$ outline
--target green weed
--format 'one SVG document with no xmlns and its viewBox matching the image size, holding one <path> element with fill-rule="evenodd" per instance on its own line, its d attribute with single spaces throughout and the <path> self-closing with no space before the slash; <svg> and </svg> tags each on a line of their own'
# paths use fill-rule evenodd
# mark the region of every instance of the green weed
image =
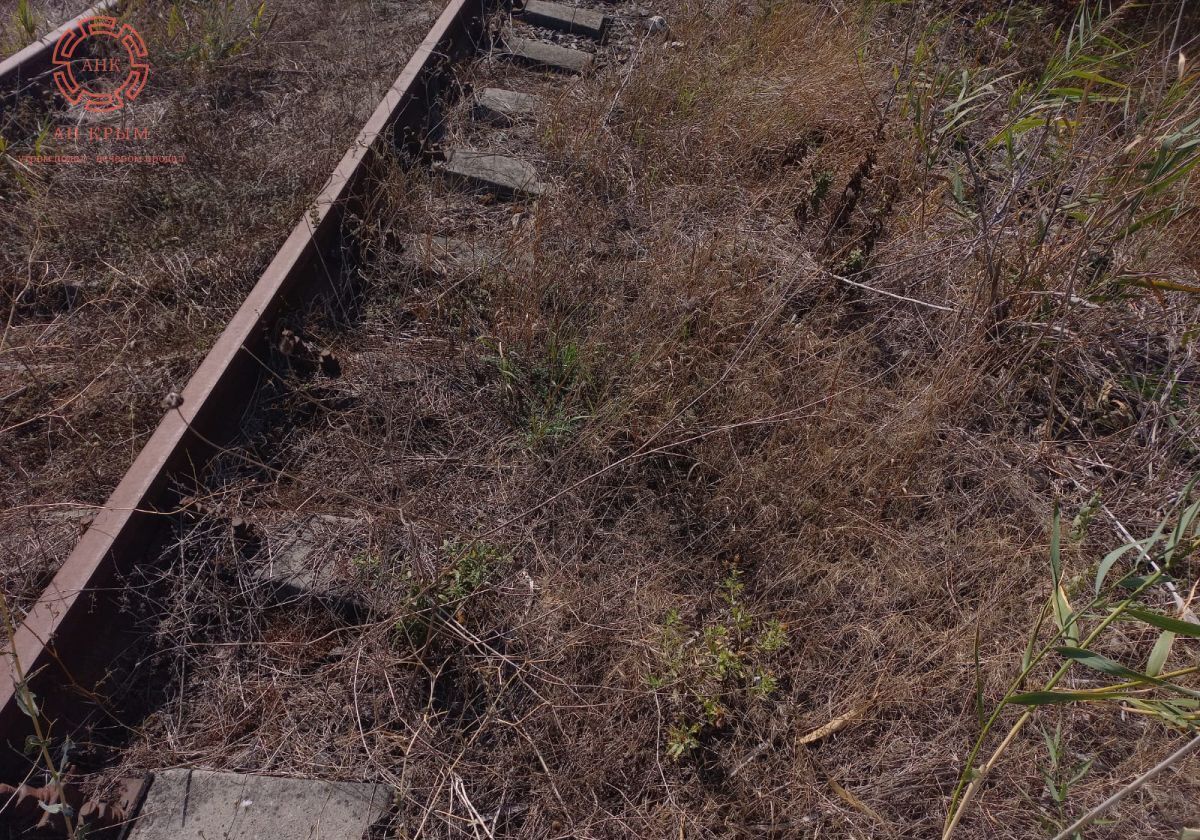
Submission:
<svg viewBox="0 0 1200 840">
<path fill-rule="evenodd" d="M 1009 292 L 1045 288 L 1058 270 L 1054 263 L 1065 239 L 1094 270 L 1078 283 L 1087 296 L 1113 298 L 1129 287 L 1200 293 L 1199 286 L 1152 271 L 1125 270 L 1108 277 L 1113 252 L 1137 233 L 1166 226 L 1196 209 L 1187 185 L 1200 160 L 1200 118 L 1196 117 L 1196 75 L 1181 72 L 1165 90 L 1146 81 L 1137 60 L 1145 48 L 1120 30 L 1126 6 L 1108 12 L 1102 4 L 1083 2 L 1069 25 L 1059 31 L 1040 67 L 999 59 L 976 67 L 973 55 L 952 53 L 957 42 L 944 36 L 954 23 L 943 17 L 929 22 L 914 48 L 911 67 L 905 77 L 895 76 L 902 93 L 899 110 L 910 126 L 923 185 L 933 179 L 944 182 L 959 214 L 977 225 L 988 264 L 989 304 L 997 306 Z M 1021 237 L 1014 237 L 1011 210 L 1017 200 L 1033 208 Z M 974 29 L 993 31 L 1000 19 L 984 15 Z M 1131 138 L 1123 150 L 1110 142 L 1117 129 Z M 1021 20 L 1005 15 L 1010 39 Z M 1091 171 L 1084 171 L 1083 160 L 1102 162 Z M 1020 185 L 997 191 L 993 184 Z M 996 237 L 1005 228 L 1005 243 Z M 923 186 L 922 195 L 937 193 Z M 1018 273 L 1005 270 L 1019 264 Z"/>
<path fill-rule="evenodd" d="M 262 0 L 248 16 L 239 10 L 239 4 L 232 0 L 214 4 L 206 3 L 198 4 L 190 0 L 171 4 L 167 22 L 167 36 L 170 43 L 183 39 L 186 43 L 178 49 L 178 57 L 189 62 L 209 67 L 243 54 L 270 31 L 274 23 L 274 16 L 268 17 L 267 0 Z M 185 39 L 190 34 L 195 40 Z"/>
<path fill-rule="evenodd" d="M 810 212 L 814 216 L 819 212 L 833 182 L 833 173 L 828 170 L 822 170 L 816 174 L 812 191 L 809 197 Z"/>
<path fill-rule="evenodd" d="M 778 679 L 772 667 L 772 656 L 786 648 L 788 643 L 786 627 L 776 619 L 762 619 L 752 613 L 742 599 L 744 587 L 739 569 L 733 568 L 721 583 L 717 598 L 722 606 L 710 619 L 693 630 L 686 626 L 677 610 L 669 610 L 663 622 L 656 663 L 647 676 L 647 683 L 652 690 L 665 694 L 675 713 L 675 722 L 667 729 L 666 754 L 677 761 L 700 747 L 704 733 L 724 727 L 730 711 L 746 704 L 766 701 L 778 690 Z"/>
<path fill-rule="evenodd" d="M 24 47 L 36 40 L 38 30 L 40 22 L 38 15 L 30 7 L 28 0 L 19 0 L 13 13 L 13 20 L 15 31 L 17 35 L 17 47 Z"/>
<path fill-rule="evenodd" d="M 522 425 L 526 444 L 533 449 L 544 442 L 555 442 L 572 433 L 576 425 L 589 415 L 574 410 L 590 384 L 579 344 L 552 334 L 539 355 L 531 360 L 499 341 L 485 340 L 484 344 L 493 352 L 485 358 L 498 372 L 502 392 Z"/>
<path fill-rule="evenodd" d="M 1191 500 L 1200 475 L 1188 484 L 1171 511 L 1148 537 L 1120 546 L 1102 558 L 1088 577 L 1094 582 L 1087 586 L 1082 575 L 1070 584 L 1064 576 L 1060 515 L 1056 509 L 1051 527 L 1049 596 L 1030 634 L 1020 669 L 1002 698 L 985 720 L 953 794 L 943 836 L 950 837 L 982 783 L 1020 731 L 1041 709 L 1082 704 L 1117 704 L 1128 712 L 1156 718 L 1169 727 L 1200 732 L 1200 690 L 1180 680 L 1200 671 L 1198 664 L 1171 671 L 1164 670 L 1176 637 L 1200 638 L 1200 624 L 1164 614 L 1142 603 L 1155 587 L 1169 582 L 1172 569 L 1200 549 L 1200 500 Z M 1122 664 L 1101 652 L 1118 621 L 1158 633 L 1142 670 Z M 1022 710 L 1006 735 L 986 760 L 979 763 L 985 742 L 1010 706 Z M 1080 669 L 1089 672 L 1089 684 L 1101 680 L 1102 685 L 1066 690 L 1058 688 L 1067 675 Z M 1035 674 L 1051 665 L 1054 672 L 1037 687 L 1029 688 Z M 1123 575 L 1112 574 L 1118 563 L 1127 558 L 1135 559 Z"/>
<path fill-rule="evenodd" d="M 46 719 L 39 705 L 38 698 L 29 686 L 31 674 L 27 673 L 16 652 L 16 625 L 4 593 L 0 590 L 0 638 L 8 645 L 5 654 L 9 659 L 15 679 L 16 704 L 20 712 L 28 718 L 33 734 L 28 736 L 25 745 L 26 753 L 36 755 L 42 763 L 41 771 L 48 775 L 50 787 L 57 789 L 61 801 L 50 804 L 38 802 L 39 806 L 48 814 L 61 816 L 67 837 L 73 839 L 85 837 L 88 825 L 82 821 L 62 795 L 64 778 L 69 771 L 70 753 L 74 743 L 68 737 L 63 741 L 58 761 L 52 756 L 50 730 L 53 722 Z"/>
<path fill-rule="evenodd" d="M 463 542 L 446 542 L 442 546 L 443 567 L 433 582 L 421 580 L 407 569 L 391 582 L 400 584 L 395 611 L 401 614 L 394 627 L 397 641 L 402 639 L 412 646 L 430 636 L 449 620 L 460 620 L 465 602 L 485 585 L 492 576 L 510 561 L 511 555 L 496 546 L 483 541 Z"/>
<path fill-rule="evenodd" d="M 1094 757 L 1071 763 L 1064 745 L 1062 727 L 1059 723 L 1053 730 L 1043 729 L 1042 734 L 1047 753 L 1047 763 L 1040 768 L 1043 785 L 1043 800 L 1046 804 L 1038 806 L 1047 817 L 1046 822 L 1055 833 L 1069 822 L 1067 806 L 1072 788 L 1088 774 L 1094 762 Z M 1071 840 L 1077 840 L 1082 836 L 1076 833 Z"/>
</svg>

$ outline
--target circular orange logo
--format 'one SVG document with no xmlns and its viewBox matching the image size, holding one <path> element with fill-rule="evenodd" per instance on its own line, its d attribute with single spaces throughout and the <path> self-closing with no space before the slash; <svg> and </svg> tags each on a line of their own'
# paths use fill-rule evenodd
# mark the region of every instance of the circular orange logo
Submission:
<svg viewBox="0 0 1200 840">
<path fill-rule="evenodd" d="M 121 109 L 140 94 L 149 77 L 148 53 L 142 37 L 132 26 L 110 17 L 93 17 L 81 21 L 62 35 L 55 44 L 52 58 L 55 68 L 53 78 L 58 90 L 71 105 L 82 104 L 89 112 L 107 112 Z M 76 68 L 82 69 L 83 83 L 76 76 Z"/>
</svg>

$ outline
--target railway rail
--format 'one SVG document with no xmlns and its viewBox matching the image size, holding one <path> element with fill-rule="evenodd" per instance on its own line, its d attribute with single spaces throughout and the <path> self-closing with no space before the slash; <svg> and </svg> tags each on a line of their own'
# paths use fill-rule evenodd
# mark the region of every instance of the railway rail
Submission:
<svg viewBox="0 0 1200 840">
<path fill-rule="evenodd" d="M 127 681 L 146 678 L 136 671 L 143 631 L 127 602 L 129 576 L 158 562 L 161 545 L 187 504 L 182 487 L 198 484 L 210 459 L 235 444 L 239 426 L 259 389 L 274 376 L 271 360 L 283 355 L 295 360 L 307 353 L 320 366 L 338 362 L 291 331 L 289 316 L 340 292 L 351 268 L 364 262 L 349 221 L 365 213 L 381 175 L 398 158 L 449 181 L 515 204 L 517 220 L 523 205 L 553 189 L 534 165 L 490 143 L 486 132 L 530 118 L 539 105 L 536 91 L 462 84 L 473 56 L 489 55 L 507 66 L 527 68 L 544 91 L 568 84 L 571 76 L 589 71 L 603 54 L 616 17 L 635 15 L 610 2 L 584 7 L 531 0 L 515 9 L 501 0 L 451 0 L 302 218 L 182 391 L 165 397 L 162 421 L 44 592 L 15 631 L 12 646 L 0 660 L 0 782 L 10 782 L 14 791 L 30 777 L 30 762 L 23 749 L 29 737 L 46 738 L 37 721 L 52 722 L 52 738 L 137 720 L 137 706 L 126 701 Z M 13 90 L 44 74 L 51 43 L 73 20 L 0 65 L 0 87 Z M 415 239 L 421 261 L 497 259 L 495 254 L 463 256 L 460 242 L 431 231 Z M 464 91 L 469 99 L 468 144 L 446 142 L 447 112 Z M 90 812 L 122 816 L 136 809 L 127 800 L 118 806 L 91 803 Z M 111 10 L 116 0 L 106 0 L 80 17 Z M 22 808 L 18 813 L 45 821 L 44 809 Z M 25 786 L 23 799 L 55 796 Z M 494 216 L 500 225 L 509 214 L 504 210 Z"/>
</svg>

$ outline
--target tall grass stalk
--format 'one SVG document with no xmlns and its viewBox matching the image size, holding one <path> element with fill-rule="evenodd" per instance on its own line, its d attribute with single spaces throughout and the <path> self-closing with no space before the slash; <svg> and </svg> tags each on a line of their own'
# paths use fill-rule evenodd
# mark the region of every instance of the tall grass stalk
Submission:
<svg viewBox="0 0 1200 840">
<path fill-rule="evenodd" d="M 23 47 L 33 42 L 36 38 L 39 21 L 29 4 L 28 0 L 19 0 L 13 13 L 13 18 L 18 34 L 18 45 Z"/>
<path fill-rule="evenodd" d="M 1176 677 L 1196 672 L 1195 667 L 1164 675 L 1138 672 L 1110 660 L 1092 648 L 1116 620 L 1130 620 L 1169 633 L 1200 638 L 1200 626 L 1137 607 L 1140 597 L 1166 579 L 1173 560 L 1189 555 L 1200 543 L 1200 501 L 1188 503 L 1200 475 L 1190 481 L 1170 513 L 1147 539 L 1126 544 L 1110 553 L 1098 564 L 1093 596 L 1082 609 L 1072 609 L 1063 585 L 1061 554 L 1061 518 L 1056 509 L 1052 524 L 1050 555 L 1052 591 L 1032 630 L 1023 667 L 982 727 L 952 795 L 943 831 L 943 840 L 952 836 L 984 781 L 1040 707 L 1085 702 L 1126 701 L 1163 720 L 1167 725 L 1195 728 L 1195 721 L 1172 713 L 1171 708 L 1136 696 L 1149 688 L 1198 700 L 1200 692 L 1172 681 Z M 1133 569 L 1118 582 L 1131 592 L 1115 602 L 1105 594 L 1105 580 L 1115 564 L 1135 547 L 1153 558 L 1153 573 L 1138 577 Z M 1100 689 L 1063 692 L 1055 690 L 1076 663 L 1121 680 Z M 1026 707 L 985 761 L 976 768 L 975 764 L 990 734 L 1009 704 Z M 1021 692 L 1026 680 L 1056 651 L 1064 660 L 1038 691 Z M 1047 616 L 1053 616 L 1056 628 L 1049 641 L 1039 646 L 1037 638 Z M 1082 620 L 1100 611 L 1104 615 L 1078 642 Z M 1175 636 L 1165 636 L 1168 645 Z"/>
<path fill-rule="evenodd" d="M 35 746 L 53 787 L 59 793 L 58 802 L 49 805 L 38 803 L 48 813 L 60 815 L 63 819 L 67 838 L 76 838 L 82 834 L 77 835 L 74 814 L 63 793 L 66 758 L 60 763 L 55 762 L 50 751 L 49 727 L 43 719 L 34 694 L 28 684 L 28 675 L 24 670 L 16 648 L 16 628 L 5 594 L 0 590 L 0 620 L 9 649 L 8 655 L 12 662 L 16 684 L 17 702 L 21 710 L 30 720 L 34 732 L 33 739 L 26 747 Z"/>
</svg>

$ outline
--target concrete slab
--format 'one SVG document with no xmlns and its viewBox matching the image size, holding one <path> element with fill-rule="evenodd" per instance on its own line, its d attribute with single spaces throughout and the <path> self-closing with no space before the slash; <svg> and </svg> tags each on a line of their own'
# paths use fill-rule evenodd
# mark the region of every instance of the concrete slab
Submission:
<svg viewBox="0 0 1200 840">
<path fill-rule="evenodd" d="M 533 95 L 497 88 L 486 88 L 476 94 L 474 114 L 476 118 L 506 125 L 523 120 L 529 120 L 535 117 L 540 100 Z"/>
<path fill-rule="evenodd" d="M 62 369 L 65 365 L 44 363 L 26 363 L 21 361 L 0 363 L 0 374 L 9 374 L 22 375 L 26 377 L 35 378 L 40 374 L 52 373 Z"/>
<path fill-rule="evenodd" d="M 75 507 L 58 508 L 41 513 L 38 518 L 49 525 L 68 524 L 81 531 L 91 524 L 98 512 L 97 507 L 79 505 L 81 506 Z"/>
<path fill-rule="evenodd" d="M 612 21 L 609 17 L 600 12 L 571 5 L 543 0 L 527 0 L 522 10 L 518 13 L 522 20 L 530 24 L 569 33 L 583 35 L 602 42 Z"/>
<path fill-rule="evenodd" d="M 593 58 L 591 54 L 578 50 L 544 42 L 522 38 L 507 33 L 503 39 L 505 55 L 522 63 L 566 73 L 583 73 L 590 69 L 593 63 Z"/>
<path fill-rule="evenodd" d="M 198 770 L 178 769 L 156 772 L 129 840 L 346 840 L 364 840 L 370 826 L 382 819 L 390 808 L 390 789 L 384 785 L 332 782 L 317 780 L 282 778 Z"/>
<path fill-rule="evenodd" d="M 446 154 L 446 159 L 436 165 L 439 170 L 454 178 L 465 181 L 479 187 L 505 195 L 536 197 L 543 194 L 547 188 L 539 181 L 536 169 L 525 161 L 493 153 L 462 149 L 451 149 Z"/>
<path fill-rule="evenodd" d="M 449 237 L 419 235 L 411 238 L 405 245 L 405 254 L 410 262 L 424 270 L 431 271 L 446 277 L 455 271 L 481 272 L 501 265 L 501 258 L 493 248 Z"/>
<path fill-rule="evenodd" d="M 330 560 L 328 549 L 361 530 L 363 523 L 353 518 L 319 514 L 310 516 L 295 526 L 266 555 L 265 562 L 252 573 L 255 578 L 272 589 L 276 596 L 284 599 L 314 597 L 343 612 L 355 613 L 363 611 L 363 604 L 347 593 L 343 574 Z"/>
<path fill-rule="evenodd" d="M 414 268 L 422 271 L 433 272 L 442 277 L 470 275 L 481 275 L 486 273 L 528 269 L 532 267 L 532 256 L 528 249 L 519 245 L 483 244 L 449 237 L 417 235 L 410 238 L 405 245 L 405 257 Z"/>
</svg>

